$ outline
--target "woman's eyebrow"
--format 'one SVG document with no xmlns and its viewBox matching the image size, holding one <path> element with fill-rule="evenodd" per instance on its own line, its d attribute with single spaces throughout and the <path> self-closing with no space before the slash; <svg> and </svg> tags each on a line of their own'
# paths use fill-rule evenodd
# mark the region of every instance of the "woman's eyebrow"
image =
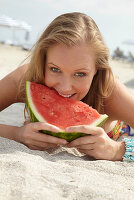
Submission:
<svg viewBox="0 0 134 200">
<path fill-rule="evenodd" d="M 79 71 L 84 70 L 89 71 L 91 70 L 87 67 L 84 67 L 80 68 L 73 71 Z M 61 68 L 59 66 L 51 62 L 47 63 L 53 65 L 56 67 Z"/>
<path fill-rule="evenodd" d="M 59 67 L 59 66 L 51 62 L 47 63 L 50 64 L 51 64 L 57 67 Z"/>
<path fill-rule="evenodd" d="M 85 67 L 77 69 L 74 71 L 78 71 L 85 70 L 90 71 L 89 68 Z"/>
</svg>

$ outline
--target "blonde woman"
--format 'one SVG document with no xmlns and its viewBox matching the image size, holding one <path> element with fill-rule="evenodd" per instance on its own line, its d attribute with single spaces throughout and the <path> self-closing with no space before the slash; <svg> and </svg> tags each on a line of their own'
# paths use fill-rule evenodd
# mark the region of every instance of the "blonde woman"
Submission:
<svg viewBox="0 0 134 200">
<path fill-rule="evenodd" d="M 81 152 L 98 159 L 112 160 L 116 161 L 128 157 L 128 160 L 133 160 L 134 158 L 132 154 L 128 156 L 127 152 L 128 141 L 118 142 L 116 141 L 121 134 L 130 135 L 130 126 L 134 128 L 134 96 L 132 96 L 125 86 L 120 83 L 113 75 L 109 62 L 109 51 L 106 46 L 99 30 L 93 19 L 85 14 L 75 12 L 62 15 L 53 20 L 43 33 L 35 45 L 31 53 L 31 58 L 29 63 L 20 67 L 8 75 L 0 81 L 0 88 L 2 88 L 0 99 L 0 111 L 12 104 L 17 102 L 21 102 L 25 103 L 25 81 L 27 80 L 42 84 L 54 89 L 62 96 L 67 97 L 71 99 L 80 100 L 95 108 L 98 112 L 102 114 L 106 113 L 109 117 L 109 118 L 103 127 L 92 127 L 85 125 L 73 127 L 68 127 L 65 131 L 70 132 L 74 131 L 87 133 L 89 136 L 79 138 L 67 144 L 66 140 L 43 134 L 38 131 L 42 129 L 58 132 L 59 128 L 49 124 L 40 122 L 34 123 L 29 123 L 21 127 L 4 125 L 0 124 L 0 136 L 9 138 L 21 143 L 22 143 L 31 149 L 39 150 L 43 150 L 60 145 L 65 145 L 68 147 L 75 147 Z M 128 138 L 130 146 L 132 146 L 132 142 Z M 131 147 L 131 153 L 134 149 Z"/>
</svg>

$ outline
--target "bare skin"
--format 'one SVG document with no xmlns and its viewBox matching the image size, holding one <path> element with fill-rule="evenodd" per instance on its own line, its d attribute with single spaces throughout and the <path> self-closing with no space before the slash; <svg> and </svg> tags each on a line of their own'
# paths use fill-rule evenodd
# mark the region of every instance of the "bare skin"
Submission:
<svg viewBox="0 0 134 200">
<path fill-rule="evenodd" d="M 25 125 L 21 127 L 12 126 L 4 125 L 0 124 L 0 136 L 8 138 L 24 144 L 25 145 L 29 148 L 33 150 L 44 150 L 61 145 L 67 144 L 66 140 L 57 138 L 55 137 L 39 133 L 39 130 L 43 129 L 48 130 L 55 131 L 53 132 L 58 132 L 60 129 L 54 126 L 50 125 L 46 123 L 36 122 L 38 123 L 30 123 Z M 17 95 L 18 88 L 20 81 L 28 67 L 27 65 L 24 65 L 11 73 L 1 80 L 0 81 L 0 88 L 2 88 L 1 92 L 0 101 L 0 111 L 1 111 L 11 105 L 11 104 L 20 102 L 24 103 L 21 99 L 17 99 Z"/>
<path fill-rule="evenodd" d="M 30 148 L 30 149 L 43 150 L 60 145 L 67 144 L 67 147 L 76 147 L 79 151 L 84 153 L 97 159 L 116 160 L 121 160 L 125 152 L 125 144 L 122 142 L 118 142 L 114 141 L 108 137 L 106 133 L 110 131 L 114 127 L 116 120 L 120 119 L 128 123 L 132 127 L 134 128 L 133 112 L 134 110 L 134 98 L 126 88 L 117 80 L 113 91 L 111 95 L 105 102 L 106 106 L 105 109 L 105 113 L 109 115 L 109 120 L 106 122 L 104 127 L 102 128 L 87 126 L 68 127 L 66 130 L 67 132 L 76 131 L 84 132 L 90 135 L 75 140 L 68 144 L 65 140 L 39 133 L 39 130 L 43 129 L 50 130 L 55 132 L 60 131 L 60 129 L 52 125 L 45 123 L 30 123 L 24 126 L 20 127 L 0 125 L 0 136 L 9 138 L 24 144 Z M 77 85 L 77 76 L 84 71 L 76 71 L 77 67 L 81 68 L 82 62 L 80 66 L 74 65 L 74 61 L 78 60 L 82 53 L 79 48 L 74 51 L 73 50 L 69 53 L 64 47 L 60 47 L 60 52 L 67 52 L 63 55 L 67 55 L 66 59 L 61 58 L 62 54 L 56 55 L 54 58 L 55 53 L 58 52 L 57 49 L 52 49 L 47 56 L 46 71 L 47 76 L 45 78 L 44 83 L 50 87 L 52 87 L 62 94 L 76 94 L 72 98 L 79 100 L 83 98 L 87 91 L 91 87 L 88 85 L 81 91 Z M 3 88 L 2 93 L 0 97 L 0 111 L 12 104 L 19 102 L 23 102 L 22 100 L 16 98 L 19 83 L 28 66 L 24 65 L 8 75 L 0 81 L 0 88 Z M 60 72 L 58 79 L 55 78 L 54 82 L 50 81 L 50 73 L 49 69 L 55 65 L 56 62 L 56 68 L 59 68 Z M 91 65 L 87 65 L 88 71 L 90 71 L 89 76 L 88 75 L 83 79 L 85 85 L 91 80 L 96 72 L 95 70 L 91 71 L 90 70 Z M 89 63 L 86 56 L 81 57 L 81 59 L 84 64 Z M 70 61 L 69 65 L 70 67 L 68 71 L 65 65 L 68 60 Z M 94 63 L 93 60 L 90 60 L 93 68 Z M 85 51 L 84 55 L 87 53 L 88 56 L 90 53 L 83 49 Z M 53 58 L 51 62 L 49 58 Z"/>
</svg>

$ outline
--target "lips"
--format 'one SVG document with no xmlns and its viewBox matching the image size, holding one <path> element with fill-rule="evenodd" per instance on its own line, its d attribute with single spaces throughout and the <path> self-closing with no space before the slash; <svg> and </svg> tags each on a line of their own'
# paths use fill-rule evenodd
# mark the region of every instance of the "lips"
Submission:
<svg viewBox="0 0 134 200">
<path fill-rule="evenodd" d="M 62 94 L 58 92 L 59 95 L 65 97 L 65 98 L 69 98 L 73 96 L 75 94 Z"/>
</svg>

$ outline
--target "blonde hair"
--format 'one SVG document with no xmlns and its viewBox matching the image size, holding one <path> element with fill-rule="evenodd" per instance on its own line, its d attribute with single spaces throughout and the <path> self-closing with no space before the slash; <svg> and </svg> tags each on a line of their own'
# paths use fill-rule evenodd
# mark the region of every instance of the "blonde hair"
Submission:
<svg viewBox="0 0 134 200">
<path fill-rule="evenodd" d="M 92 48 L 95 54 L 96 62 L 96 66 L 97 72 L 93 79 L 90 89 L 88 94 L 81 100 L 96 109 L 101 113 L 103 112 L 104 104 L 104 98 L 108 97 L 112 93 L 112 88 L 113 76 L 111 68 L 109 65 L 109 51 L 105 44 L 100 32 L 97 26 L 92 18 L 82 13 L 75 12 L 73 13 L 67 13 L 59 16 L 53 20 L 45 30 L 35 45 L 32 54 L 28 69 L 25 75 L 24 80 L 28 80 L 42 84 L 44 84 L 44 71 L 46 59 L 46 53 L 49 47 L 56 44 L 64 44 L 68 46 L 68 47 L 72 47 L 79 44 L 83 41 Z M 24 81 L 20 88 L 24 92 Z"/>
</svg>

